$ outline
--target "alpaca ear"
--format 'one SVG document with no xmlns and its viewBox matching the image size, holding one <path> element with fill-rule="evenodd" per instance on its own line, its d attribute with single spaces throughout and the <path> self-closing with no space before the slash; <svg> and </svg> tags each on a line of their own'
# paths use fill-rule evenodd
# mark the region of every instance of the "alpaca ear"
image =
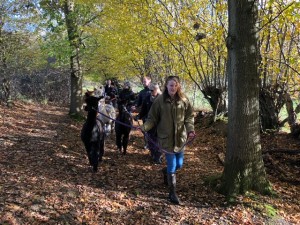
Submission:
<svg viewBox="0 0 300 225">
<path fill-rule="evenodd" d="M 89 91 L 88 88 L 85 94 L 85 97 L 88 97 L 93 95 L 94 91 Z"/>
</svg>

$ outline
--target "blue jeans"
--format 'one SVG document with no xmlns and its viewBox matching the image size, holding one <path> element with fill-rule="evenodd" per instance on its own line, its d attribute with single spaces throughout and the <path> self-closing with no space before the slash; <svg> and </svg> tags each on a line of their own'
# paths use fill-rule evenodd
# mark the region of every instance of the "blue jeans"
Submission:
<svg viewBox="0 0 300 225">
<path fill-rule="evenodd" d="M 184 159 L 184 151 L 181 151 L 181 152 L 169 154 L 166 153 L 165 155 L 167 163 L 167 173 L 175 173 L 177 169 L 178 169 L 182 168 Z"/>
</svg>

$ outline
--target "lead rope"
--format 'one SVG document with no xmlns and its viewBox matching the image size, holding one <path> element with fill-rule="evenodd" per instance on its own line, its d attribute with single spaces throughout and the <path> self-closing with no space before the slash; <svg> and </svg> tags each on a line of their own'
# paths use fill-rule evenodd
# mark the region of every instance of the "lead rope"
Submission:
<svg viewBox="0 0 300 225">
<path fill-rule="evenodd" d="M 170 152 L 165 149 L 161 148 L 161 146 L 160 146 L 150 137 L 148 133 L 141 130 L 141 131 L 151 143 L 153 143 L 158 150 L 159 151 L 166 154 L 176 154 L 176 152 Z M 136 126 L 129 125 L 118 120 L 112 118 L 102 113 L 97 110 L 96 110 L 97 112 L 105 117 L 106 117 L 112 120 L 113 121 L 125 126 L 128 127 L 135 129 L 138 129 L 138 127 Z M 178 152 L 182 151 L 184 147 L 192 142 L 195 138 L 195 135 L 194 137 L 186 142 L 185 143 Z M 138 121 L 138 123 L 140 127 L 140 123 Z M 127 109 L 125 108 L 128 113 L 129 113 Z M 131 118 L 133 117 L 130 114 Z"/>
</svg>

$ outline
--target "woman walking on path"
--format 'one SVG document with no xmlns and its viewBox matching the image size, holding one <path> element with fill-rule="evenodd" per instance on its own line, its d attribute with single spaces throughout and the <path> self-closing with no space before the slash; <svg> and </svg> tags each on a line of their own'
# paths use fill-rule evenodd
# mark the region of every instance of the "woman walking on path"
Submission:
<svg viewBox="0 0 300 225">
<path fill-rule="evenodd" d="M 155 127 L 157 128 L 157 140 L 160 147 L 164 150 L 167 163 L 167 168 L 165 171 L 165 177 L 167 181 L 169 189 L 169 199 L 172 203 L 181 204 L 176 193 L 176 171 L 183 166 L 184 156 L 184 147 L 187 142 L 195 137 L 194 124 L 193 108 L 185 94 L 182 92 L 179 77 L 175 76 L 170 76 L 166 79 L 164 93 L 157 97 L 153 103 L 149 112 L 147 119 L 140 129 L 146 132 Z"/>
</svg>

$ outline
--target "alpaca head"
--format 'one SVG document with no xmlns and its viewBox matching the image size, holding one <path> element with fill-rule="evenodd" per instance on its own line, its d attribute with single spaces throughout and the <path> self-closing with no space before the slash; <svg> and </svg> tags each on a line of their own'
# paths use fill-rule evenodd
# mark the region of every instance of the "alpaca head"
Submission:
<svg viewBox="0 0 300 225">
<path fill-rule="evenodd" d="M 93 92 L 87 91 L 85 94 L 85 104 L 86 102 L 85 110 L 88 111 L 93 110 L 91 109 L 97 110 L 98 108 L 98 104 L 99 100 L 103 97 L 97 97 L 93 96 Z"/>
</svg>

